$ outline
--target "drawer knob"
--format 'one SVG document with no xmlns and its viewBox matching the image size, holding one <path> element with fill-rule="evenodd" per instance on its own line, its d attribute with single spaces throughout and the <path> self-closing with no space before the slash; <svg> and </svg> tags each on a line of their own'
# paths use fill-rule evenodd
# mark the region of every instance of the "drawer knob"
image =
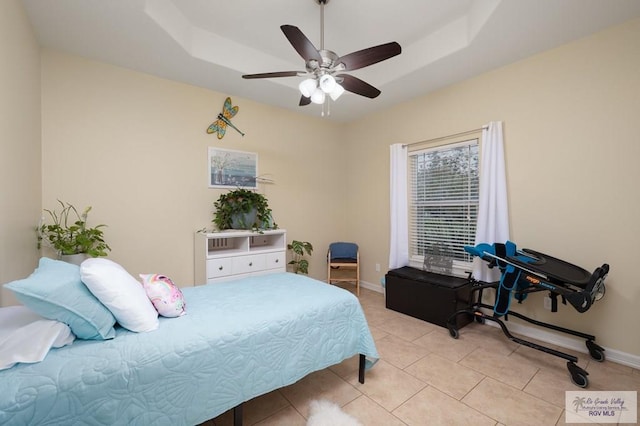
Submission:
<svg viewBox="0 0 640 426">
<path fill-rule="evenodd" d="M 250 268 L 253 264 L 251 261 L 249 264 Z"/>
<path fill-rule="evenodd" d="M 275 263 L 278 263 L 279 261 L 279 259 L 277 259 L 276 258 Z"/>
<path fill-rule="evenodd" d="M 218 270 L 219 269 L 221 272 L 223 270 L 223 266 L 219 266 Z"/>
</svg>

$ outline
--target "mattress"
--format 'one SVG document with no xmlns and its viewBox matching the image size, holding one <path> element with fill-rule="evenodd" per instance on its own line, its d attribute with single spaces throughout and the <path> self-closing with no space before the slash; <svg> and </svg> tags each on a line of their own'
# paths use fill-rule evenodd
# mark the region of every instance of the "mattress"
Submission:
<svg viewBox="0 0 640 426">
<path fill-rule="evenodd" d="M 304 276 L 287 273 L 279 273 L 183 289 L 188 314 L 177 318 L 160 318 L 159 329 L 146 333 L 135 333 L 119 328 L 113 340 L 99 341 L 77 340 L 70 346 L 51 350 L 43 362 L 32 364 L 20 364 L 0 372 L 0 424 L 17 425 L 91 424 L 96 425 L 134 424 L 143 425 L 184 425 L 197 424 L 214 417 L 243 402 L 281 387 L 294 383 L 310 373 L 338 363 L 357 354 L 366 355 L 370 363 L 379 358 L 359 301 L 349 292 Z"/>
</svg>

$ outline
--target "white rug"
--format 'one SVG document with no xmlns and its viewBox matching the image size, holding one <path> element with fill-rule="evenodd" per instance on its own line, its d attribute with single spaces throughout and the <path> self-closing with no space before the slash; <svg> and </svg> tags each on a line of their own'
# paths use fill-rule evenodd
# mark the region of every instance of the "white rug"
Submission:
<svg viewBox="0 0 640 426">
<path fill-rule="evenodd" d="M 315 400 L 310 403 L 310 416 L 307 422 L 307 426 L 363 426 L 359 421 L 352 416 L 342 411 L 338 405 L 332 402 L 325 400 Z"/>
</svg>

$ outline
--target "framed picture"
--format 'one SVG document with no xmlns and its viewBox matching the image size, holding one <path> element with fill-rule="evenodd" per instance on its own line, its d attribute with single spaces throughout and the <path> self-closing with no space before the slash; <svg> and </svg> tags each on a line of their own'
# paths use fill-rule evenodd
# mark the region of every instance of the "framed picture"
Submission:
<svg viewBox="0 0 640 426">
<path fill-rule="evenodd" d="M 258 175 L 257 167 L 258 157 L 257 153 L 246 152 L 209 147 L 208 152 L 209 178 L 209 188 L 238 188 L 257 189 L 257 184 L 256 178 Z"/>
</svg>

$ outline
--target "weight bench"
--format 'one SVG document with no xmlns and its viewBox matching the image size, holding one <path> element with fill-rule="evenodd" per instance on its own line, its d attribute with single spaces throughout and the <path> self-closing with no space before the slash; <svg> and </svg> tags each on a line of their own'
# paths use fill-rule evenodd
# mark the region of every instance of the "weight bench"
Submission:
<svg viewBox="0 0 640 426">
<path fill-rule="evenodd" d="M 526 299 L 529 293 L 548 291 L 552 301 L 552 312 L 557 311 L 557 304 L 559 296 L 564 304 L 568 303 L 580 313 L 586 312 L 593 304 L 604 296 L 605 292 L 604 282 L 609 270 L 609 264 L 603 264 L 591 273 L 582 268 L 551 256 L 528 249 L 518 250 L 515 243 L 508 241 L 503 244 L 480 244 L 474 247 L 465 246 L 465 251 L 487 262 L 490 268 L 498 267 L 501 273 L 500 281 L 495 283 L 482 283 L 475 280 L 472 287 L 472 302 L 468 308 L 457 311 L 449 317 L 447 324 L 450 334 L 454 339 L 460 337 L 455 318 L 459 315 L 471 315 L 478 323 L 483 323 L 487 320 L 497 323 L 505 335 L 514 342 L 566 359 L 571 379 L 574 384 L 583 388 L 588 386 L 587 372 L 577 365 L 577 357 L 512 336 L 501 317 L 508 321 L 508 315 L 512 315 L 532 324 L 585 339 L 590 356 L 595 360 L 601 362 L 605 359 L 604 349 L 596 344 L 594 336 L 532 319 L 511 310 L 510 306 L 512 295 L 520 304 Z M 482 303 L 483 289 L 494 288 L 496 292 L 495 302 L 493 306 Z M 494 312 L 489 316 L 481 309 L 489 309 Z"/>
</svg>

